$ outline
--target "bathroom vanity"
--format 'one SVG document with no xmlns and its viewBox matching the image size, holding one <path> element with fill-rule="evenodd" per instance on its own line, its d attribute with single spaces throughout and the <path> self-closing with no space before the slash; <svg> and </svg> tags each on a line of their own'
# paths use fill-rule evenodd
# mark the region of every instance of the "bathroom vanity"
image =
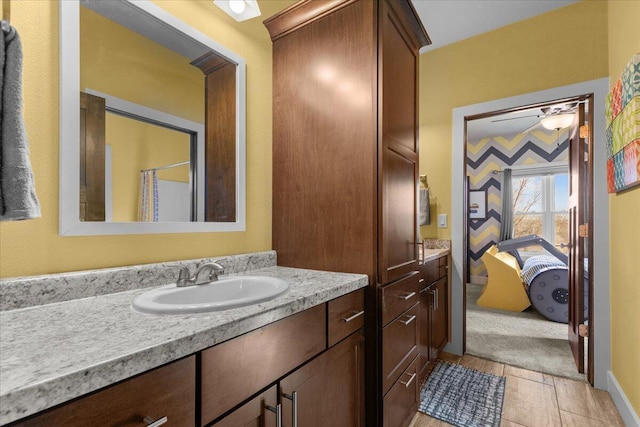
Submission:
<svg viewBox="0 0 640 427">
<path fill-rule="evenodd" d="M 367 284 L 367 276 L 275 267 L 275 253 L 262 253 L 269 261 L 254 262 L 229 258 L 224 262 L 232 272 L 273 277 L 288 281 L 290 290 L 276 299 L 255 305 L 223 311 L 184 315 L 153 315 L 136 312 L 131 307 L 132 299 L 150 289 L 137 289 L 0 312 L 0 349 L 4 357 L 0 373 L 0 425 L 83 425 L 161 425 L 168 419 L 167 425 L 245 425 L 253 419 L 262 419 L 266 425 L 288 425 L 295 420 L 301 425 L 364 425 L 364 288 Z M 86 272 L 88 282 L 126 282 L 122 276 L 139 277 L 140 267 Z M 53 276 L 62 292 L 85 272 Z M 0 284 L 4 299 L 9 299 L 20 281 L 3 280 Z M 25 287 L 45 286 L 47 279 L 23 279 Z M 171 270 L 162 264 L 156 264 L 157 271 Z M 196 260 L 194 266 L 206 261 Z"/>
</svg>

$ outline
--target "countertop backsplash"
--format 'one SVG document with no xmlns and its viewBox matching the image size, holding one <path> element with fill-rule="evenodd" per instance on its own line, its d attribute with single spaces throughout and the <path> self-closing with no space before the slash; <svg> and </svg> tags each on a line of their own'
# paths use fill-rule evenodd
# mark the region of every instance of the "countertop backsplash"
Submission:
<svg viewBox="0 0 640 427">
<path fill-rule="evenodd" d="M 198 266 L 208 262 L 219 262 L 225 269 L 224 274 L 239 274 L 276 265 L 276 251 L 271 251 L 225 256 L 120 267 L 35 276 L 4 279 L 0 280 L 0 311 L 5 311 L 120 292 L 175 283 L 179 270 L 171 265 L 187 266 L 193 275 Z"/>
</svg>

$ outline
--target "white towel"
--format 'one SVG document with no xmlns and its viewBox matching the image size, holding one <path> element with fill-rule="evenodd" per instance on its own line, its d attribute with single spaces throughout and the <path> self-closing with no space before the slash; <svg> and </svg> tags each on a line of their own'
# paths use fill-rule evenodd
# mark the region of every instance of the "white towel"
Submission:
<svg viewBox="0 0 640 427">
<path fill-rule="evenodd" d="M 420 187 L 419 192 L 419 225 L 430 225 L 430 207 L 429 192 L 429 188 Z"/>
<path fill-rule="evenodd" d="M 0 221 L 21 220 L 40 217 L 40 207 L 35 191 L 34 179 L 29 157 L 28 141 L 22 113 L 22 50 L 19 36 L 12 26 L 8 32 L 2 32 L 3 41 L 0 45 L 0 152 Z"/>
</svg>

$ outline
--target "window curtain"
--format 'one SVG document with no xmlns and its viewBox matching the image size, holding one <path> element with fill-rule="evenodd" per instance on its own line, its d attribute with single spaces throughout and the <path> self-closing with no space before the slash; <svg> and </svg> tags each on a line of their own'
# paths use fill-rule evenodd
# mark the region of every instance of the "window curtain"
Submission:
<svg viewBox="0 0 640 427">
<path fill-rule="evenodd" d="M 512 170 L 508 168 L 503 170 L 502 193 L 502 202 L 501 223 L 499 241 L 509 240 L 513 238 L 513 201 L 512 178 Z"/>
<path fill-rule="evenodd" d="M 140 172 L 140 188 L 138 208 L 138 221 L 145 222 L 158 222 L 158 212 L 159 208 L 158 203 L 158 193 L 157 174 L 155 170 L 148 170 Z"/>
</svg>

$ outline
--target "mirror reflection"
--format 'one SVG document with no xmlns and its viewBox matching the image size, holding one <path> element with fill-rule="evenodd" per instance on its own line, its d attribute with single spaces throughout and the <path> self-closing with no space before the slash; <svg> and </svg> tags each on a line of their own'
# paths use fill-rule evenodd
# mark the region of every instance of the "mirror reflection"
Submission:
<svg viewBox="0 0 640 427">
<path fill-rule="evenodd" d="M 80 12 L 80 221 L 133 222 L 180 222 L 199 221 L 232 222 L 236 220 L 236 65 L 221 55 L 126 2 L 115 0 L 82 0 Z"/>
</svg>

